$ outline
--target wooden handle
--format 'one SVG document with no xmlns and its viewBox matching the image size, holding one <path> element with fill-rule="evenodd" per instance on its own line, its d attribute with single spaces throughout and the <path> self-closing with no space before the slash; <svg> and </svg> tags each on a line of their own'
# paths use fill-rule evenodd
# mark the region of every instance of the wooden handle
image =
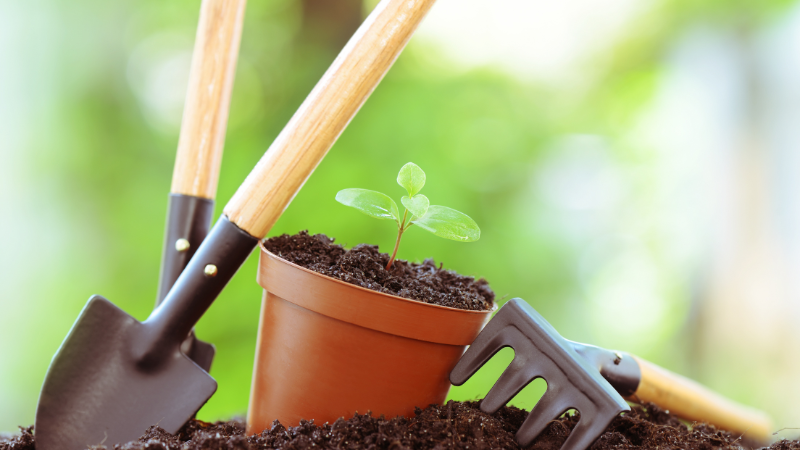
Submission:
<svg viewBox="0 0 800 450">
<path fill-rule="evenodd" d="M 633 356 L 641 369 L 641 381 L 636 391 L 628 400 L 653 403 L 688 421 L 707 422 L 721 429 L 727 430 L 759 442 L 770 442 L 773 429 L 772 421 L 766 413 L 734 402 L 693 381 L 669 371 L 637 357 Z"/>
<path fill-rule="evenodd" d="M 171 188 L 170 192 L 211 199 L 215 197 L 229 110 L 229 106 L 242 29 L 246 0 L 203 0 L 201 8 L 179 141 Z"/>
<path fill-rule="evenodd" d="M 255 237 L 263 237 L 270 229 L 394 62 L 435 0 L 383 0 L 362 24 L 238 190 L 224 209 L 225 215 L 234 223 Z"/>
</svg>

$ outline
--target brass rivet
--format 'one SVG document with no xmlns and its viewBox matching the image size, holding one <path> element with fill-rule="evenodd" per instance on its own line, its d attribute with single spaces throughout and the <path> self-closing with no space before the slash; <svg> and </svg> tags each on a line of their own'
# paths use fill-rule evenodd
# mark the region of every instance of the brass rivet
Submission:
<svg viewBox="0 0 800 450">
<path fill-rule="evenodd" d="M 212 264 L 209 264 L 205 266 L 204 271 L 205 275 L 212 277 L 216 276 L 218 272 L 218 270 L 216 266 Z"/>
<path fill-rule="evenodd" d="M 190 244 L 188 240 L 183 238 L 179 238 L 175 243 L 175 249 L 179 252 L 183 252 L 189 249 L 190 248 Z"/>
</svg>

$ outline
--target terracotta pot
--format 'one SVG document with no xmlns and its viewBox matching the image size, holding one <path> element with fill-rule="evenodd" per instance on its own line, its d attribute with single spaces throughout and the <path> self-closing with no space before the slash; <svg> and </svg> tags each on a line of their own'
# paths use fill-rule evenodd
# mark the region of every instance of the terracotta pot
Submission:
<svg viewBox="0 0 800 450">
<path fill-rule="evenodd" d="M 263 298 L 247 422 L 247 434 L 259 433 L 277 419 L 285 426 L 296 426 L 301 419 L 314 419 L 316 423 L 332 422 L 341 417 L 349 418 L 356 412 L 393 417 L 399 415 L 412 416 L 415 408 L 443 402 L 450 388 L 448 376 L 462 354 L 491 316 L 492 311 L 470 311 L 427 304 L 366 289 L 325 276 L 286 261 L 262 248 L 257 282 L 265 289 Z"/>
</svg>

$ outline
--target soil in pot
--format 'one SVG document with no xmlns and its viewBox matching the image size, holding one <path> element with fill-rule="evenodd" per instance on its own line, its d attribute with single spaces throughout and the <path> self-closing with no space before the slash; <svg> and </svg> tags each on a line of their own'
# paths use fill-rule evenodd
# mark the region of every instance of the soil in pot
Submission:
<svg viewBox="0 0 800 450">
<path fill-rule="evenodd" d="M 437 305 L 468 310 L 488 310 L 493 307 L 494 295 L 486 280 L 460 275 L 435 264 L 431 258 L 421 263 L 412 263 L 402 260 L 395 260 L 389 271 L 385 270 L 390 258 L 388 254 L 379 252 L 378 247 L 364 244 L 358 245 L 348 251 L 332 239 L 323 234 L 311 235 L 305 230 L 295 235 L 282 235 L 265 240 L 264 247 L 274 254 L 290 262 L 330 277 L 376 291 Z"/>
<path fill-rule="evenodd" d="M 415 417 L 377 418 L 365 414 L 319 426 L 307 421 L 288 429 L 276 422 L 271 429 L 249 437 L 244 435 L 244 424 L 235 421 L 212 424 L 192 420 L 174 436 L 155 426 L 151 427 L 138 441 L 112 447 L 116 450 L 207 450 L 217 449 L 240 450 L 273 449 L 296 450 L 316 449 L 323 450 L 441 450 L 448 449 L 471 450 L 520 449 L 513 437 L 526 415 L 525 411 L 512 407 L 506 407 L 491 415 L 480 412 L 477 402 L 450 402 L 445 405 L 432 405 L 423 410 L 417 410 Z M 605 432 L 591 448 L 592 450 L 677 449 L 698 450 L 727 449 L 742 449 L 744 444 L 737 437 L 704 424 L 697 424 L 690 428 L 673 416 L 653 405 L 634 406 L 632 411 L 616 418 Z M 558 450 L 576 424 L 579 417 L 566 415 L 551 422 L 539 438 L 528 448 L 538 450 Z M 20 435 L 10 439 L 0 438 L 0 450 L 35 450 L 35 438 L 28 427 Z M 771 445 L 770 450 L 800 450 L 800 441 L 782 440 Z M 107 448 L 99 445 L 96 449 Z"/>
</svg>

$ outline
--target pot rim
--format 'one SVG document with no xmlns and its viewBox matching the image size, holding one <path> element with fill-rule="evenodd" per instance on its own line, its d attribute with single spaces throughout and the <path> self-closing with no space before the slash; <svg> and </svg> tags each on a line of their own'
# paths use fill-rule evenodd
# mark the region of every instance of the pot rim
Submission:
<svg viewBox="0 0 800 450">
<path fill-rule="evenodd" d="M 261 251 L 258 274 L 258 283 L 268 292 L 306 309 L 340 320 L 374 330 L 425 341 L 454 345 L 469 345 L 494 312 L 498 309 L 497 301 L 489 310 L 469 310 L 432 304 L 380 292 L 327 276 L 288 261 L 266 249 L 263 240 L 258 244 Z M 303 278 L 303 286 L 285 282 L 290 270 L 280 276 L 264 269 L 269 264 L 274 268 L 287 267 L 299 272 L 296 276 Z M 315 280 L 319 283 L 329 284 L 331 290 L 337 291 L 337 298 L 319 292 L 311 295 L 304 295 L 303 288 L 314 289 Z M 345 302 L 336 301 L 342 296 L 349 296 L 351 301 Z M 279 265 L 264 261 L 265 257 Z M 389 311 L 376 312 L 380 309 Z M 379 302 L 379 297 L 385 301 Z"/>
</svg>

